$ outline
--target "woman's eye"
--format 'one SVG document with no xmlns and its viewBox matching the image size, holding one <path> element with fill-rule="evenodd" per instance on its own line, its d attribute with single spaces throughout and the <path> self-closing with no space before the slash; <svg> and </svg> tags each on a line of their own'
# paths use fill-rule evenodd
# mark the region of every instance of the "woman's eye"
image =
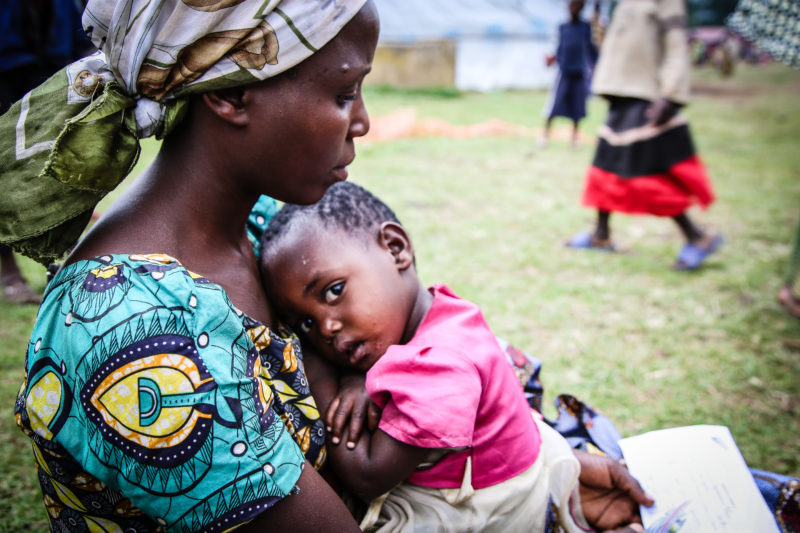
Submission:
<svg viewBox="0 0 800 533">
<path fill-rule="evenodd" d="M 350 93 L 348 94 L 341 95 L 338 97 L 338 101 L 339 105 L 344 105 L 349 102 L 351 102 L 355 100 L 357 96 L 355 93 Z"/>
<path fill-rule="evenodd" d="M 327 303 L 332 303 L 342 294 L 344 287 L 344 283 L 340 282 L 332 286 L 324 292 L 324 298 Z"/>
<path fill-rule="evenodd" d="M 305 334 L 309 334 L 313 325 L 313 321 L 311 318 L 307 318 L 303 320 L 302 320 L 299 325 L 299 329 Z"/>
<path fill-rule="evenodd" d="M 340 105 L 344 105 L 345 103 L 353 101 L 357 99 L 359 94 L 359 89 L 358 85 L 354 85 L 349 88 L 342 93 L 338 97 L 338 101 Z"/>
</svg>

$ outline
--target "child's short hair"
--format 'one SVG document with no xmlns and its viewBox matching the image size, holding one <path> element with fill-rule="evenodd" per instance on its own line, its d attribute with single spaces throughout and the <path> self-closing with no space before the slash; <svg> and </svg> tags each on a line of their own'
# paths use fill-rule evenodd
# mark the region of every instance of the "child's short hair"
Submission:
<svg viewBox="0 0 800 533">
<path fill-rule="evenodd" d="M 337 227 L 348 232 L 361 232 L 371 234 L 379 228 L 382 223 L 388 221 L 400 224 L 394 212 L 383 202 L 364 188 L 349 181 L 336 183 L 328 188 L 324 196 L 317 203 L 309 205 L 285 204 L 270 221 L 261 239 L 261 250 L 265 252 L 271 241 L 277 241 L 288 229 L 293 221 L 299 217 L 315 219 L 328 227 Z"/>
</svg>

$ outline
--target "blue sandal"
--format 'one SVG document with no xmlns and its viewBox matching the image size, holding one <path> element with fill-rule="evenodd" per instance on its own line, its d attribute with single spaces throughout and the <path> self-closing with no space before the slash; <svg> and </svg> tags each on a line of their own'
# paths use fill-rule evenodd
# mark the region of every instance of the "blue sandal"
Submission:
<svg viewBox="0 0 800 533">
<path fill-rule="evenodd" d="M 686 244 L 678 255 L 674 268 L 675 270 L 686 271 L 695 270 L 701 266 L 707 258 L 712 254 L 721 246 L 724 241 L 722 235 L 716 235 L 707 247 L 703 248 L 692 244 Z"/>
<path fill-rule="evenodd" d="M 616 252 L 617 250 L 615 245 L 610 241 L 604 241 L 599 243 L 593 240 L 591 232 L 582 232 L 577 234 L 565 243 L 565 246 L 572 248 L 585 249 L 591 249 L 608 252 Z"/>
</svg>

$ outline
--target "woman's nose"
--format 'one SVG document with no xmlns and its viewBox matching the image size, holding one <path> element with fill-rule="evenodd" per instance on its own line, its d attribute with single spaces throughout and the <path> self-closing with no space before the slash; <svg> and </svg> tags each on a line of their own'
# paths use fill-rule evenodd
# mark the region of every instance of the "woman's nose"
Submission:
<svg viewBox="0 0 800 533">
<path fill-rule="evenodd" d="M 370 122 L 369 117 L 365 103 L 361 94 L 360 93 L 351 110 L 350 138 L 354 138 L 364 136 L 370 130 Z"/>
</svg>

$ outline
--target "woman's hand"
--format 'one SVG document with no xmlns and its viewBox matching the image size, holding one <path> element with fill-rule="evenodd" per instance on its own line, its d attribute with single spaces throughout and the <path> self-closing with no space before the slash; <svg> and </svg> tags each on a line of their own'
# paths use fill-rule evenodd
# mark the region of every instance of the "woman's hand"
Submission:
<svg viewBox="0 0 800 533">
<path fill-rule="evenodd" d="M 345 426 L 348 426 L 348 439 L 346 446 L 350 449 L 354 448 L 364 428 L 365 422 L 368 431 L 374 432 L 377 428 L 380 417 L 380 411 L 376 405 L 372 403 L 365 389 L 365 374 L 344 374 L 340 379 L 338 392 L 331 402 L 326 413 L 325 422 L 333 444 L 338 444 L 341 440 Z"/>
<path fill-rule="evenodd" d="M 579 490 L 583 513 L 590 526 L 600 530 L 611 530 L 615 528 L 622 528 L 614 531 L 642 531 L 640 524 L 641 520 L 638 510 L 638 505 L 651 506 L 655 501 L 646 494 L 639 483 L 622 464 L 605 456 L 591 454 L 576 449 L 575 454 L 580 463 Z"/>
</svg>

